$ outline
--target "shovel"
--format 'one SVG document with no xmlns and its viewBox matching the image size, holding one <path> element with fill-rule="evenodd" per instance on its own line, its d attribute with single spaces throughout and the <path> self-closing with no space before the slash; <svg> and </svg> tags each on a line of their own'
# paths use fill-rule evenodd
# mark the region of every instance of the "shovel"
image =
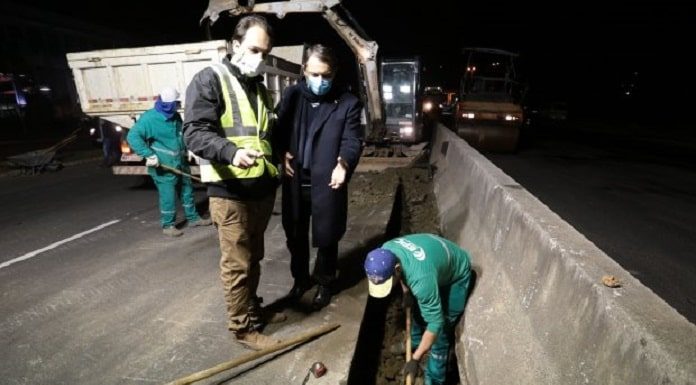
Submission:
<svg viewBox="0 0 696 385">
<path fill-rule="evenodd" d="M 158 167 L 172 172 L 179 175 L 188 177 L 199 182 L 203 181 L 199 178 L 190 174 L 169 166 L 162 164 L 161 163 Z"/>
</svg>

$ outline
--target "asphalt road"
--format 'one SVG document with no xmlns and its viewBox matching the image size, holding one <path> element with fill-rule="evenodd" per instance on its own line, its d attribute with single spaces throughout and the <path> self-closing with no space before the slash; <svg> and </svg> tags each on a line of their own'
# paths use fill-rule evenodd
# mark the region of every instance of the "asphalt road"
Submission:
<svg viewBox="0 0 696 385">
<path fill-rule="evenodd" d="M 696 162 L 696 138 L 683 132 L 668 135 L 661 126 L 635 128 L 619 127 L 613 131 L 611 126 L 596 127 L 591 122 L 527 131 L 519 151 L 513 154 L 486 154 L 493 162 L 527 189 L 689 320 L 696 324 Z"/>
<path fill-rule="evenodd" d="M 155 187 L 142 186 L 140 177 L 116 176 L 92 162 L 34 176 L 0 177 L 0 383 L 4 385 L 163 384 L 251 352 L 235 342 L 229 330 L 219 273 L 219 244 L 214 226 L 189 228 L 183 223 L 184 236 L 172 240 L 161 233 Z M 360 327 L 367 294 L 363 272 L 355 262 L 381 239 L 390 216 L 397 178 L 393 175 L 379 191 L 391 191 L 378 197 L 368 193 L 370 204 L 353 204 L 351 210 L 356 210 L 347 225 L 348 231 L 341 242 L 336 296 L 330 305 L 318 312 L 308 310 L 314 289 L 307 292 L 300 304 L 285 309 L 281 300 L 293 286 L 285 237 L 281 223 L 279 198 L 265 235 L 266 250 L 258 294 L 264 298 L 264 305 L 280 305 L 288 317 L 287 322 L 267 326 L 264 332 L 286 340 L 331 321 L 342 324 L 339 331 L 277 355 L 270 355 L 196 383 L 202 385 L 222 384 L 261 385 L 300 383 L 308 367 L 319 358 L 331 363 L 331 371 L 322 380 L 339 384 L 348 373 Z M 355 193 L 359 195 L 373 184 L 369 176 L 354 177 Z M 202 189 L 196 192 L 200 212 L 204 213 L 208 202 Z"/>
<path fill-rule="evenodd" d="M 155 188 L 141 186 L 136 177 L 117 177 L 91 163 L 33 177 L 0 177 L 0 376 L 2 384 L 162 384 L 186 373 L 220 363 L 220 357 L 233 357 L 246 352 L 232 341 L 225 327 L 224 305 L 219 284 L 217 239 L 213 228 L 186 228 L 184 237 L 170 240 L 160 233 Z M 691 142 L 652 137 L 544 130 L 533 134 L 517 154 L 489 155 L 492 160 L 691 321 L 696 321 L 696 258 L 696 173 Z M 280 297 L 289 289 L 290 275 L 284 268 L 280 275 L 264 276 L 267 300 Z M 205 207 L 204 191 L 197 191 L 200 204 Z M 276 215 L 269 227 L 280 226 Z M 280 266 L 281 262 L 266 258 L 266 262 Z"/>
<path fill-rule="evenodd" d="M 157 198 L 154 187 L 139 187 L 138 177 L 117 177 L 91 163 L 66 168 L 58 172 L 29 177 L 0 177 L 0 384 L 163 384 L 181 375 L 218 364 L 222 357 L 232 357 L 247 351 L 232 342 L 226 327 L 223 296 L 219 283 L 217 238 L 213 227 L 183 228 L 185 235 L 174 240 L 163 236 L 158 221 Z M 197 191 L 199 202 L 205 205 L 204 191 Z M 29 258 L 8 265 L 8 261 L 23 257 Z"/>
</svg>

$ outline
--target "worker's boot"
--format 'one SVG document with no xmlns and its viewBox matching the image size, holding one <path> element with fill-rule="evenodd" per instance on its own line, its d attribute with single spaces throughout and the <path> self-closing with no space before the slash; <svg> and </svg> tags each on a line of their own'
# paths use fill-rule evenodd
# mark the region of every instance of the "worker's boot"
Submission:
<svg viewBox="0 0 696 385">
<path fill-rule="evenodd" d="M 193 227 L 202 226 L 208 226 L 212 224 L 212 220 L 210 219 L 199 218 L 198 220 L 194 221 L 189 223 L 189 226 Z"/>
<path fill-rule="evenodd" d="M 163 228 L 163 234 L 172 237 L 178 237 L 183 235 L 183 231 L 182 231 L 178 229 L 174 226 L 170 226 Z"/>
<path fill-rule="evenodd" d="M 257 331 L 250 331 L 246 332 L 238 332 L 235 334 L 237 342 L 249 349 L 256 350 L 261 350 L 270 347 L 274 346 L 280 343 L 281 341 L 272 337 L 267 336 Z"/>
</svg>

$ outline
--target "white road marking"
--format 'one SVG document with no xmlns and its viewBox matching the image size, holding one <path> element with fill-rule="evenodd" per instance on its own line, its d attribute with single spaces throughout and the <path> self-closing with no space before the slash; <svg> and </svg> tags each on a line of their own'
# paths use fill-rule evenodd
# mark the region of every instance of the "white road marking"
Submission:
<svg viewBox="0 0 696 385">
<path fill-rule="evenodd" d="M 29 259 L 34 257 L 46 251 L 53 249 L 71 241 L 78 239 L 84 236 L 120 222 L 120 220 L 112 220 L 112 221 L 102 224 L 91 229 L 77 234 L 63 240 L 59 241 L 40 249 L 27 253 L 24 255 L 8 261 L 4 262 L 0 264 L 0 269 L 5 268 L 15 263 Z"/>
</svg>

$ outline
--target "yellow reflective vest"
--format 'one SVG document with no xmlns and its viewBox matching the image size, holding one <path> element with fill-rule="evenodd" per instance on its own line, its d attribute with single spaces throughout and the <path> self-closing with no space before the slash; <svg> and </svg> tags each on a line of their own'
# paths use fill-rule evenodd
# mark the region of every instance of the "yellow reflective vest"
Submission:
<svg viewBox="0 0 696 385">
<path fill-rule="evenodd" d="M 201 178 L 203 182 L 215 182 L 230 179 L 246 179 L 262 177 L 267 169 L 271 177 L 278 176 L 278 170 L 272 162 L 272 151 L 270 143 L 270 137 L 271 114 L 266 106 L 272 104 L 265 87 L 260 82 L 257 86 L 257 115 L 253 111 L 245 91 L 237 78 L 221 63 L 214 63 L 211 67 L 216 74 L 221 85 L 224 104 L 224 112 L 220 119 L 226 138 L 240 148 L 253 149 L 263 153 L 265 157 L 257 159 L 254 166 L 244 169 L 228 164 L 221 164 L 201 159 L 200 166 Z"/>
</svg>

